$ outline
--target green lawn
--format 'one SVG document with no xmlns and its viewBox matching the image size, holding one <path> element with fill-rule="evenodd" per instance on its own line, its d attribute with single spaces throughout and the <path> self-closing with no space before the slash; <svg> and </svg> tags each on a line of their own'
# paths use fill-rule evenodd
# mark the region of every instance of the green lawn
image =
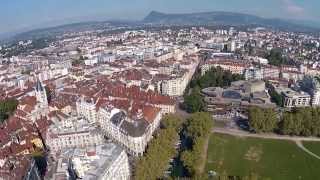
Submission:
<svg viewBox="0 0 320 180">
<path fill-rule="evenodd" d="M 253 174 L 260 177 L 259 179 L 291 180 L 300 179 L 307 180 L 320 179 L 320 160 L 317 159 L 305 153 L 296 146 L 294 142 L 286 141 L 270 140 L 251 138 L 239 138 L 231 136 L 217 134 L 213 134 L 210 138 L 206 168 L 206 172 L 213 170 L 217 172 L 221 175 L 227 175 L 244 177 Z"/>
<path fill-rule="evenodd" d="M 320 142 L 303 142 L 303 145 L 309 150 L 315 154 L 319 156 L 320 156 Z"/>
</svg>

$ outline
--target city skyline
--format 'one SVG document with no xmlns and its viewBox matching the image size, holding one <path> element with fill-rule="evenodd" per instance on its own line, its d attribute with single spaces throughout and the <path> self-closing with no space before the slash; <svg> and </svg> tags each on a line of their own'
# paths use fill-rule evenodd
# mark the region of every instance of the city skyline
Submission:
<svg viewBox="0 0 320 180">
<path fill-rule="evenodd" d="M 176 0 L 172 2 L 165 0 L 156 1 L 151 2 L 146 0 L 135 0 L 133 1 L 123 0 L 119 2 L 113 0 L 109 1 L 101 1 L 95 0 L 91 1 L 79 0 L 77 4 L 72 1 L 47 0 L 45 1 L 34 0 L 24 1 L 10 0 L 12 1 L 5 0 L 0 7 L 0 17 L 2 17 L 2 25 L 0 28 L 0 34 L 17 32 L 46 27 L 54 26 L 76 22 L 91 21 L 100 21 L 113 19 L 140 20 L 153 10 L 168 13 L 189 13 L 196 12 L 219 11 L 238 12 L 251 14 L 269 18 L 293 19 L 313 21 L 320 24 L 319 20 L 320 14 L 316 9 L 320 2 L 313 0 L 308 1 L 286 0 L 272 0 L 265 2 L 259 2 L 252 0 L 239 1 L 237 0 L 230 0 L 227 2 L 220 0 L 201 0 L 196 2 L 189 0 L 184 1 L 180 0 Z"/>
<path fill-rule="evenodd" d="M 90 2 L 83 0 L 22 0 L 14 6 L 14 0 L 5 7 L 0 6 L 1 27 L 2 31 L 16 28 L 21 30 L 0 35 L 0 179 L 21 180 L 43 180 L 93 179 L 106 180 L 192 179 L 224 179 L 228 177 L 236 179 L 318 179 L 320 163 L 320 25 L 314 18 L 319 17 L 315 11 L 310 11 L 305 1 L 283 0 L 258 1 L 248 0 L 229 0 L 227 4 L 219 0 L 204 0 L 200 2 L 177 0 L 171 1 L 121 0 L 121 4 L 111 0 L 94 0 Z"/>
</svg>

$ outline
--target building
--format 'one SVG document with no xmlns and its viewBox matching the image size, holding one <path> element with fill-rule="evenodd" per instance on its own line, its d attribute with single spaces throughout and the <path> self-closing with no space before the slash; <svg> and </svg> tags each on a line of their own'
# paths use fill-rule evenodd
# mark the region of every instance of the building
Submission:
<svg viewBox="0 0 320 180">
<path fill-rule="evenodd" d="M 234 114 L 234 108 L 244 110 L 251 106 L 268 107 L 272 108 L 277 106 L 275 104 L 271 103 L 268 95 L 265 89 L 265 85 L 264 81 L 258 80 L 253 80 L 251 81 L 237 81 L 232 83 L 230 87 L 227 88 L 213 87 L 206 88 L 201 90 L 202 95 L 204 96 L 204 100 L 206 103 L 206 107 L 208 111 L 212 112 L 216 115 L 229 116 L 230 114 Z"/>
<path fill-rule="evenodd" d="M 35 160 L 32 157 L 31 160 L 28 162 L 30 162 L 25 175 L 23 180 L 40 180 L 42 179 L 39 173 L 39 171 L 36 164 Z"/>
<path fill-rule="evenodd" d="M 92 122 L 97 122 L 96 104 L 95 103 L 93 99 L 92 99 L 81 97 L 81 99 L 80 97 L 76 103 L 76 110 L 78 115 L 82 117 L 85 117 L 89 122 L 94 123 Z"/>
<path fill-rule="evenodd" d="M 115 144 L 111 143 L 107 143 L 101 145 L 84 148 L 78 148 L 64 149 L 59 156 L 56 161 L 55 170 L 50 178 L 50 179 L 69 180 L 69 179 L 74 180 L 78 179 L 89 180 L 95 179 L 100 180 L 130 180 L 130 171 L 128 157 L 125 151 L 119 146 Z"/>
<path fill-rule="evenodd" d="M 48 102 L 46 90 L 43 86 L 41 82 L 38 80 L 37 79 L 35 90 L 35 94 L 37 101 L 40 106 L 40 108 L 48 108 Z"/>
<path fill-rule="evenodd" d="M 15 115 L 19 118 L 30 121 L 34 122 L 38 119 L 41 119 L 41 117 L 45 117 L 47 116 L 49 112 L 49 108 L 47 96 L 46 91 L 44 87 L 40 81 L 38 80 L 34 89 L 34 91 L 29 92 L 30 95 L 27 94 L 19 99 L 19 104 L 17 108 L 17 113 Z"/>
<path fill-rule="evenodd" d="M 255 80 L 253 79 L 259 80 L 263 79 L 263 73 L 261 69 L 259 68 L 252 67 L 248 68 L 244 70 L 244 74 L 245 80 Z"/>
<path fill-rule="evenodd" d="M 107 108 L 101 108 L 99 111 L 99 123 L 101 128 L 104 132 L 106 136 L 114 140 L 124 147 L 127 151 L 129 153 L 135 156 L 142 156 L 144 152 L 148 142 L 152 139 L 152 135 L 155 131 L 160 125 L 161 117 L 161 113 L 160 109 L 148 107 L 149 108 L 144 110 L 149 112 L 143 112 L 143 110 L 139 109 L 136 115 L 130 118 L 125 111 L 117 109 Z M 147 116 L 143 114 L 148 114 Z"/>
<path fill-rule="evenodd" d="M 80 117 L 74 116 L 69 116 L 62 113 L 58 113 L 53 117 L 51 119 L 52 123 L 47 130 L 46 141 L 47 146 L 48 146 L 53 154 L 67 148 L 80 147 L 78 148 L 99 145 L 105 142 L 102 132 L 97 128 L 96 123 L 92 123 L 85 119 Z"/>
<path fill-rule="evenodd" d="M 317 89 L 313 91 L 311 95 L 311 99 L 312 97 L 311 101 L 311 105 L 314 106 L 320 106 L 320 90 L 318 89 Z"/>
<path fill-rule="evenodd" d="M 230 40 L 232 41 L 228 42 L 227 47 L 228 51 L 231 52 L 235 52 L 236 50 L 236 41 L 234 40 Z"/>
<path fill-rule="evenodd" d="M 84 60 L 85 65 L 89 66 L 93 66 L 97 64 L 98 64 L 98 57 L 94 57 L 89 59 Z"/>
<path fill-rule="evenodd" d="M 163 80 L 159 85 L 162 87 L 158 88 L 158 89 L 162 90 L 159 92 L 164 95 L 173 96 L 181 96 L 183 95 L 185 90 L 187 86 L 189 81 L 188 81 L 184 75 L 183 75 L 179 77 L 171 77 L 166 80 Z"/>
<path fill-rule="evenodd" d="M 263 78 L 265 79 L 267 79 L 271 78 L 271 79 L 275 78 L 279 78 L 280 76 L 280 69 L 277 67 L 276 66 L 265 65 L 263 66 L 262 67 Z"/>
<path fill-rule="evenodd" d="M 239 87 L 238 88 L 243 90 L 244 92 L 252 94 L 253 93 L 260 92 L 264 92 L 266 90 L 266 86 L 264 81 L 260 80 L 253 80 L 249 81 L 239 81 L 233 82 L 232 81 L 231 86 L 235 87 Z"/>
<path fill-rule="evenodd" d="M 41 180 L 41 176 L 40 175 L 34 159 L 24 155 L 17 155 L 19 156 L 6 157 L 3 161 L 1 158 L 0 163 L 0 179 L 3 180 Z"/>
<path fill-rule="evenodd" d="M 290 108 L 293 107 L 305 107 L 310 106 L 311 96 L 308 94 L 302 91 L 300 92 L 295 91 L 289 88 L 286 88 L 281 90 L 281 93 L 283 97 L 283 106 L 286 107 Z"/>
<path fill-rule="evenodd" d="M 110 62 L 114 62 L 116 59 L 115 55 L 111 54 L 102 54 L 102 55 L 98 57 L 98 61 L 103 63 Z"/>
<path fill-rule="evenodd" d="M 156 88 L 160 94 L 165 95 L 176 97 L 179 96 L 183 96 L 184 93 L 195 72 L 197 67 L 199 63 L 199 61 L 198 57 L 194 57 L 180 64 L 176 64 L 171 67 L 163 67 L 159 68 L 160 74 L 157 74 L 156 78 L 154 78 Z"/>
<path fill-rule="evenodd" d="M 97 120 L 87 120 L 92 123 L 96 123 L 101 129 L 104 135 L 112 139 L 116 142 L 121 145 L 126 149 L 128 153 L 137 156 L 143 155 L 148 142 L 152 139 L 152 135 L 155 131 L 159 127 L 163 112 L 162 111 L 163 109 L 149 105 L 142 105 L 133 101 L 128 101 L 129 103 L 127 107 L 119 105 L 117 109 L 110 101 L 105 101 L 105 103 L 98 101 L 97 103 L 80 100 L 77 104 L 78 114 L 82 117 L 86 119 L 94 117 Z M 91 113 L 84 113 L 88 111 L 88 107 L 92 109 Z M 121 103 L 128 102 L 126 101 L 117 101 Z M 116 106 L 117 104 L 115 101 L 114 103 Z"/>
<path fill-rule="evenodd" d="M 207 63 L 201 66 L 201 74 L 203 75 L 212 68 L 215 67 L 215 68 L 218 67 L 222 68 L 224 70 L 229 71 L 234 74 L 243 74 L 245 69 L 248 68 L 249 68 L 249 64 L 243 63 L 244 62 L 240 62 L 233 60 L 213 60 L 215 61 L 210 61 Z"/>
<path fill-rule="evenodd" d="M 310 76 L 305 76 L 299 83 L 300 86 L 303 91 L 308 92 L 311 96 L 311 105 L 314 106 L 319 106 L 320 104 L 320 84 L 318 80 L 318 79 L 315 78 Z"/>
<path fill-rule="evenodd" d="M 302 80 L 304 76 L 304 74 L 298 71 L 294 71 L 282 70 L 281 73 L 281 77 L 288 80 L 292 80 L 296 82 L 297 81 Z"/>
</svg>

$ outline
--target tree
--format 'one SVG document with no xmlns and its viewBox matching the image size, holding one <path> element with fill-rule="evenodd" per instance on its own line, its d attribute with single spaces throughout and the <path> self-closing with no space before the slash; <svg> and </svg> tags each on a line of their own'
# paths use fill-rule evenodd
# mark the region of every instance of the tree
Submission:
<svg viewBox="0 0 320 180">
<path fill-rule="evenodd" d="M 203 98 L 200 93 L 201 89 L 209 87 L 223 87 L 230 86 L 233 81 L 243 80 L 244 79 L 243 75 L 237 74 L 233 74 L 229 71 L 225 71 L 220 67 L 216 67 L 218 68 L 211 68 L 206 74 L 202 76 L 198 74 L 196 74 L 190 84 L 190 87 L 193 88 L 191 93 L 190 95 L 186 95 L 184 96 L 184 100 L 183 107 L 187 112 L 192 113 L 198 112 L 204 109 L 204 103 Z"/>
<path fill-rule="evenodd" d="M 251 107 L 250 106 L 248 115 L 249 123 L 250 127 L 256 131 L 256 132 L 260 132 L 261 128 L 262 117 L 263 119 L 262 110 L 259 108 L 255 107 Z"/>
<path fill-rule="evenodd" d="M 13 114 L 16 109 L 18 105 L 18 101 L 15 99 L 7 99 L 7 100 L 0 102 L 0 123 L 1 123 L 6 120 L 9 116 Z"/>
<path fill-rule="evenodd" d="M 262 109 L 264 108 L 254 107 L 250 107 L 248 111 L 249 111 L 248 115 L 250 127 L 255 130 L 255 132 L 259 133 L 262 132 L 271 132 L 275 130 L 277 128 L 278 120 L 276 112 L 272 109 L 268 108 Z"/>
<path fill-rule="evenodd" d="M 165 170 L 167 169 L 169 162 L 170 159 L 175 156 L 176 152 L 174 145 L 178 139 L 179 137 L 177 132 L 173 129 L 164 129 L 160 130 L 159 135 L 153 139 L 150 143 L 145 155 L 137 162 L 137 165 L 135 173 L 135 179 L 157 179 L 162 177 Z"/>
<path fill-rule="evenodd" d="M 181 159 L 183 162 L 183 164 L 186 168 L 190 176 L 194 176 L 196 174 L 196 170 L 195 165 L 196 157 L 192 151 L 183 151 L 181 155 Z"/>
<path fill-rule="evenodd" d="M 283 98 L 281 94 L 277 93 L 274 87 L 268 82 L 266 84 L 267 89 L 268 87 L 268 92 L 271 98 L 271 101 L 277 104 L 277 106 L 282 107 L 283 107 Z"/>
<path fill-rule="evenodd" d="M 274 90 L 269 90 L 269 94 L 271 97 L 271 101 L 275 103 L 280 107 L 284 106 L 283 105 L 283 97 Z"/>
<path fill-rule="evenodd" d="M 49 104 L 52 100 L 53 93 L 49 87 L 45 86 L 46 96 L 47 94 L 47 100 Z"/>
<path fill-rule="evenodd" d="M 282 49 L 276 48 L 274 49 L 272 49 L 268 55 L 267 53 L 266 60 L 267 58 L 269 60 L 269 64 L 272 65 L 277 66 L 286 65 L 290 65 L 294 64 L 293 62 L 289 60 L 285 57 L 283 56 Z"/>
<path fill-rule="evenodd" d="M 295 108 L 290 112 L 285 112 L 283 116 L 282 120 L 280 124 L 280 129 L 283 134 L 291 135 L 304 136 L 320 136 L 320 108 L 313 108 L 310 107 L 306 108 Z"/>
<path fill-rule="evenodd" d="M 136 164 L 137 164 L 134 174 L 134 179 L 143 180 L 156 179 L 160 179 L 163 177 L 164 173 L 167 168 L 169 164 L 169 160 L 174 157 L 177 153 L 175 146 L 179 138 L 179 134 L 183 121 L 178 117 L 173 115 L 169 115 L 164 117 L 162 124 L 162 129 L 160 129 L 157 135 L 153 138 L 149 144 L 147 149 L 145 155 L 138 160 Z"/>
<path fill-rule="evenodd" d="M 187 112 L 191 113 L 198 112 L 202 110 L 204 106 L 204 103 L 203 98 L 200 93 L 200 89 L 197 85 L 197 87 L 193 88 L 191 93 L 190 95 L 186 95 L 184 99 L 184 108 Z"/>
<path fill-rule="evenodd" d="M 273 109 L 269 108 L 265 109 L 264 110 L 264 120 L 263 131 L 266 132 L 270 132 L 274 131 L 277 127 L 278 123 L 278 119 L 277 114 Z"/>
<path fill-rule="evenodd" d="M 73 59 L 72 61 L 72 65 L 75 66 L 82 64 L 84 64 L 84 60 L 88 59 L 88 58 L 82 55 L 78 58 L 80 59 Z"/>
<path fill-rule="evenodd" d="M 171 114 L 167 115 L 166 115 L 161 122 L 162 128 L 167 129 L 173 128 L 174 129 L 178 132 L 182 129 L 179 128 L 181 128 L 183 121 L 181 118 L 175 115 Z"/>
<path fill-rule="evenodd" d="M 186 128 L 188 136 L 191 137 L 195 138 L 198 137 L 202 137 L 210 133 L 213 125 L 213 120 L 210 114 L 211 113 L 202 112 L 193 113 L 191 117 L 187 119 L 187 128 Z"/>
<path fill-rule="evenodd" d="M 191 87 L 199 86 L 200 88 L 215 87 L 223 87 L 230 86 L 232 82 L 240 80 L 244 80 L 244 79 L 243 75 L 237 74 L 232 74 L 230 71 L 224 70 L 220 67 L 215 68 L 214 66 L 213 68 L 212 68 L 202 76 L 196 75 L 194 80 L 191 82 L 192 86 Z"/>
<path fill-rule="evenodd" d="M 188 149 L 182 152 L 181 159 L 182 160 L 184 165 L 187 169 L 190 176 L 193 177 L 200 177 L 201 173 L 199 171 L 199 167 L 203 160 L 202 156 L 204 149 L 205 142 L 211 132 L 211 130 L 213 126 L 213 120 L 210 114 L 205 112 L 199 112 L 198 113 L 194 113 L 191 117 L 187 119 L 186 126 L 186 134 L 192 141 L 192 145 L 191 149 Z"/>
</svg>

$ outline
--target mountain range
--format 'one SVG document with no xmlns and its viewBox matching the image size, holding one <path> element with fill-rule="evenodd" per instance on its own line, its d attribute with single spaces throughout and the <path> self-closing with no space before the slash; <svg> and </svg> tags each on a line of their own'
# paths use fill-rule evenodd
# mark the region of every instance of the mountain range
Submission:
<svg viewBox="0 0 320 180">
<path fill-rule="evenodd" d="M 70 32 L 74 31 L 77 32 L 83 30 L 91 30 L 104 29 L 110 25 L 133 26 L 140 26 L 151 25 L 155 26 L 159 25 L 186 26 L 186 25 L 193 26 L 199 25 L 212 26 L 237 26 L 264 27 L 281 30 L 288 31 L 299 32 L 320 33 L 320 26 L 316 26 L 316 23 L 312 22 L 305 21 L 291 20 L 287 20 L 272 18 L 265 18 L 253 15 L 241 13 L 227 12 L 218 11 L 212 12 L 190 13 L 175 14 L 171 14 L 153 11 L 143 19 L 138 21 L 100 21 L 84 22 L 69 24 L 53 27 L 33 30 L 17 34 L 10 38 L 11 41 L 21 40 L 42 37 L 49 35 L 53 36 L 61 34 L 65 32 Z"/>
<path fill-rule="evenodd" d="M 272 18 L 265 18 L 253 15 L 241 13 L 227 12 L 218 11 L 214 12 L 189 13 L 181 14 L 168 14 L 155 11 L 152 11 L 149 15 L 144 18 L 143 22 L 146 23 L 155 24 L 178 25 L 212 25 L 235 26 L 260 26 L 282 30 L 296 31 L 307 32 L 314 32 L 319 31 L 319 28 L 315 26 L 305 25 L 308 23 L 303 23 L 300 21 L 291 20 L 287 20 Z"/>
</svg>

